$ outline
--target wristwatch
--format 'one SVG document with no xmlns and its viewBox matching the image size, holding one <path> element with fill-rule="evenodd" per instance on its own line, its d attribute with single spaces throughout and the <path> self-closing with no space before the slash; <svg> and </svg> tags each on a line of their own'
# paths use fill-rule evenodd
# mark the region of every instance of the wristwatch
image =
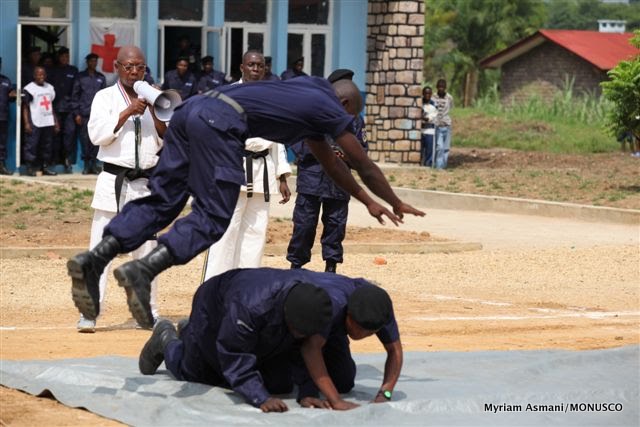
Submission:
<svg viewBox="0 0 640 427">
<path fill-rule="evenodd" d="M 392 392 L 393 391 L 380 389 L 378 392 L 378 395 L 382 395 L 386 400 L 391 400 L 392 396 Z"/>
</svg>

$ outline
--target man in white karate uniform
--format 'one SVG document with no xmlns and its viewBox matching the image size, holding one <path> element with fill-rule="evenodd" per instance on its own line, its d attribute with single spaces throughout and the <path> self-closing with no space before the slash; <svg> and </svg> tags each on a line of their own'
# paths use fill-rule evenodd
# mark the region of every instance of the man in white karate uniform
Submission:
<svg viewBox="0 0 640 427">
<path fill-rule="evenodd" d="M 238 201 L 229 225 L 223 237 L 208 249 L 203 273 L 202 282 L 214 276 L 235 268 L 255 268 L 260 267 L 266 240 L 271 195 L 282 195 L 281 204 L 289 201 L 291 193 L 286 180 L 291 173 L 291 168 L 287 160 L 286 151 L 283 145 L 261 138 L 248 138 L 245 143 L 246 156 L 244 164 L 247 177 L 247 186 L 242 186 Z M 264 55 L 256 51 L 247 51 L 243 56 L 241 67 L 242 77 L 238 84 L 250 84 L 264 79 L 265 65 Z"/>
</svg>

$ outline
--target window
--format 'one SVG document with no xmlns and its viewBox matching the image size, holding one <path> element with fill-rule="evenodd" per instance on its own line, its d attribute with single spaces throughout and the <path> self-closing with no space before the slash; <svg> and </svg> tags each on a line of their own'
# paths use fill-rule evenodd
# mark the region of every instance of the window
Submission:
<svg viewBox="0 0 640 427">
<path fill-rule="evenodd" d="M 136 19 L 136 0 L 102 0 L 98 1 L 94 0 L 91 3 L 91 9 L 90 14 L 92 18 L 109 18 L 132 19 Z"/>
<path fill-rule="evenodd" d="M 267 22 L 267 0 L 225 0 L 225 22 L 238 22 L 261 23 Z"/>
<path fill-rule="evenodd" d="M 327 25 L 328 23 L 329 9 L 329 0 L 289 0 L 288 12 L 289 16 L 289 23 L 296 24 L 304 24 Z"/>
<path fill-rule="evenodd" d="M 203 0 L 159 0 L 159 19 L 162 20 L 203 21 Z"/>
<path fill-rule="evenodd" d="M 69 13 L 68 0 L 19 0 L 19 15 L 22 17 L 45 18 L 69 18 Z"/>
</svg>

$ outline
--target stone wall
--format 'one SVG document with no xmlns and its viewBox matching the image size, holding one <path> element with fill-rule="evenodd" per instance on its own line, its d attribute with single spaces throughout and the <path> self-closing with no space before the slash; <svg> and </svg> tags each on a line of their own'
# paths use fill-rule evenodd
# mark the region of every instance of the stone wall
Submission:
<svg viewBox="0 0 640 427">
<path fill-rule="evenodd" d="M 423 66 L 424 0 L 368 0 L 368 24 L 367 51 L 368 59 L 366 81 L 366 121 L 369 143 L 369 156 L 374 161 L 400 163 L 420 163 L 421 95 L 422 71 Z"/>
<path fill-rule="evenodd" d="M 600 70 L 583 59 L 562 47 L 550 42 L 546 42 L 528 52 L 506 63 L 502 67 L 500 92 L 503 101 L 524 101 L 532 95 L 537 95 L 544 98 L 551 98 L 557 92 L 563 89 L 568 77 L 574 79 L 573 93 L 578 96 L 588 92 L 599 96 L 601 92 L 599 83 L 607 78 L 606 72 Z"/>
</svg>

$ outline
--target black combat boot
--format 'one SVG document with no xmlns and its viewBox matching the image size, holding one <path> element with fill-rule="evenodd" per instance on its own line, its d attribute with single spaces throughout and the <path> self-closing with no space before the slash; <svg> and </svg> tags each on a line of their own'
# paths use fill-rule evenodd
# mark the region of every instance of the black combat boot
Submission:
<svg viewBox="0 0 640 427">
<path fill-rule="evenodd" d="M 95 320 L 99 314 L 100 310 L 99 296 L 99 279 L 105 267 L 120 252 L 120 243 L 112 236 L 107 236 L 90 251 L 83 252 L 70 259 L 67 263 L 68 274 L 72 279 L 72 297 L 75 304 L 85 319 L 90 320 Z"/>
<path fill-rule="evenodd" d="M 301 266 L 294 263 L 291 263 L 290 268 L 291 269 L 301 269 Z"/>
<path fill-rule="evenodd" d="M 45 164 L 42 169 L 42 175 L 45 176 L 56 176 L 57 174 L 52 168 Z"/>
<path fill-rule="evenodd" d="M 65 158 L 64 163 L 64 173 L 67 174 L 71 174 L 72 172 L 72 166 L 71 162 L 69 158 Z"/>
<path fill-rule="evenodd" d="M 333 273 L 336 273 L 336 265 L 337 265 L 335 261 L 328 260 L 326 261 L 325 272 Z"/>
<path fill-rule="evenodd" d="M 165 245 L 159 245 L 151 252 L 141 259 L 128 262 L 114 270 L 114 275 L 118 281 L 118 285 L 125 288 L 127 295 L 127 301 L 130 311 L 135 319 L 141 327 L 151 329 L 154 324 L 154 318 L 151 311 L 150 303 L 151 281 L 162 271 L 174 265 L 174 259 Z"/>
<path fill-rule="evenodd" d="M 142 374 L 147 375 L 153 375 L 164 360 L 164 351 L 167 345 L 173 340 L 177 340 L 178 336 L 175 327 L 171 321 L 164 319 L 158 322 L 155 326 L 151 336 L 144 346 L 139 357 L 139 369 Z"/>
<path fill-rule="evenodd" d="M 8 170 L 4 162 L 1 162 L 0 165 L 0 174 L 3 175 L 12 175 L 12 172 Z"/>
</svg>

